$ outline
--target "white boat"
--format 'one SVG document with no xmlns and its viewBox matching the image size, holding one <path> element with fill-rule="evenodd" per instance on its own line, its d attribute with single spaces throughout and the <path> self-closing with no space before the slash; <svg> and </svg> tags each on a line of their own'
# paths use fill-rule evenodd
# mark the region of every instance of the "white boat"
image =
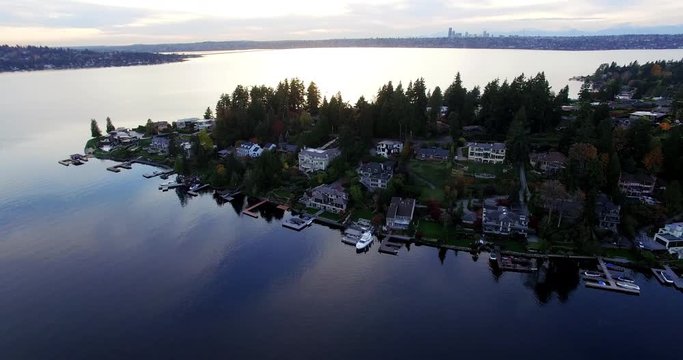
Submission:
<svg viewBox="0 0 683 360">
<path fill-rule="evenodd" d="M 356 249 L 358 250 L 362 250 L 369 246 L 369 245 L 373 242 L 374 238 L 371 232 L 367 231 L 368 232 L 364 232 L 356 244 Z"/>
<path fill-rule="evenodd" d="M 496 253 L 495 252 L 491 252 L 489 258 L 490 261 L 496 261 L 497 259 Z"/>
<path fill-rule="evenodd" d="M 616 279 L 619 281 L 627 283 L 635 283 L 635 280 L 632 279 L 625 276 L 620 276 Z"/>
<path fill-rule="evenodd" d="M 664 271 L 659 271 L 660 276 L 661 276 L 664 281 L 665 282 L 669 284 L 673 284 L 674 283 L 673 279 L 671 279 L 669 275 Z"/>
<path fill-rule="evenodd" d="M 584 274 L 587 277 L 602 277 L 603 275 L 602 273 L 594 271 L 585 271 Z"/>
<path fill-rule="evenodd" d="M 627 289 L 640 291 L 640 287 L 637 285 L 633 283 L 624 282 L 620 281 L 617 281 L 616 284 L 618 286 Z"/>
</svg>

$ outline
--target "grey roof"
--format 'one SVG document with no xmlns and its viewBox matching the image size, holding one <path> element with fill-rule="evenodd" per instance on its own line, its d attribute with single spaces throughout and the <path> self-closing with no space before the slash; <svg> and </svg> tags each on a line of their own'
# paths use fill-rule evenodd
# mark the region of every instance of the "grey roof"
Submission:
<svg viewBox="0 0 683 360">
<path fill-rule="evenodd" d="M 606 194 L 602 193 L 601 193 L 597 196 L 596 201 L 596 211 L 601 212 L 610 212 L 615 211 L 619 212 L 621 207 L 617 205 L 612 202 Z"/>
<path fill-rule="evenodd" d="M 416 154 L 421 156 L 430 157 L 448 157 L 449 153 L 449 150 L 438 148 L 421 148 L 416 150 Z"/>
<path fill-rule="evenodd" d="M 566 163 L 567 157 L 563 154 L 559 152 L 547 152 L 543 153 L 533 153 L 529 155 L 531 161 L 538 162 L 553 162 Z"/>
<path fill-rule="evenodd" d="M 643 173 L 636 174 L 622 173 L 619 181 L 622 183 L 636 183 L 643 184 L 649 186 L 653 185 L 656 181 L 656 177 L 652 175 L 642 174 Z"/>
<path fill-rule="evenodd" d="M 311 157 L 324 158 L 333 158 L 339 156 L 342 152 L 337 148 L 328 149 L 324 150 L 312 148 L 306 148 L 301 150 L 300 155 L 306 155 Z"/>
<path fill-rule="evenodd" d="M 403 217 L 407 217 L 412 219 L 413 214 L 415 205 L 415 199 L 405 198 L 393 197 L 387 213 L 387 218 Z"/>
<path fill-rule="evenodd" d="M 485 150 L 492 150 L 490 151 L 499 150 L 505 150 L 507 146 L 503 143 L 486 143 L 470 142 L 466 144 L 469 147 L 474 147 L 481 148 Z"/>
</svg>

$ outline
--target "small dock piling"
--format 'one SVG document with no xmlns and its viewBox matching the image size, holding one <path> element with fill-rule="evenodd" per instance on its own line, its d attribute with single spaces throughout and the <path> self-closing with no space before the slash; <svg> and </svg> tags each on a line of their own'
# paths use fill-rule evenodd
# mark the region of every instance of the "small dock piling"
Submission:
<svg viewBox="0 0 683 360">
<path fill-rule="evenodd" d="M 268 202 L 268 200 L 262 200 L 256 204 L 251 206 L 245 210 L 242 211 L 242 213 L 252 217 L 254 218 L 258 218 L 259 216 L 257 213 L 253 212 L 256 209 L 264 204 Z"/>
</svg>

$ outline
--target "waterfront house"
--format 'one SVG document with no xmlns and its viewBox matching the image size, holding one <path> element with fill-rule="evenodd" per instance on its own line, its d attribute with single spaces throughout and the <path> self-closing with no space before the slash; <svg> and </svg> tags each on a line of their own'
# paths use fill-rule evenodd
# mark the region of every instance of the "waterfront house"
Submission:
<svg viewBox="0 0 683 360">
<path fill-rule="evenodd" d="M 630 114 L 630 120 L 636 120 L 641 119 L 655 122 L 657 121 L 661 121 L 666 115 L 667 114 L 647 111 L 635 111 Z"/>
<path fill-rule="evenodd" d="M 387 227 L 394 230 L 407 230 L 414 216 L 415 203 L 415 199 L 395 197 L 393 197 L 387 212 L 386 219 Z"/>
<path fill-rule="evenodd" d="M 555 175 L 561 172 L 565 168 L 567 160 L 567 157 L 563 154 L 559 152 L 546 152 L 542 153 L 531 153 L 529 156 L 530 162 L 533 167 L 539 170 L 546 175 Z"/>
<path fill-rule="evenodd" d="M 266 151 L 275 151 L 277 148 L 278 147 L 274 144 L 272 143 L 268 143 L 264 145 L 263 150 Z"/>
<path fill-rule="evenodd" d="M 334 213 L 342 213 L 346 211 L 348 203 L 348 195 L 341 185 L 335 183 L 329 185 L 323 184 L 314 188 L 302 197 L 301 201 L 305 206 L 323 210 Z"/>
<path fill-rule="evenodd" d="M 421 160 L 425 160 L 444 161 L 448 159 L 450 151 L 445 149 L 439 148 L 419 148 L 415 150 L 415 155 L 416 159 Z"/>
<path fill-rule="evenodd" d="M 309 172 L 322 171 L 326 170 L 332 160 L 333 160 L 341 154 L 340 150 L 336 148 L 324 150 L 312 148 L 305 148 L 300 151 L 298 156 L 299 164 L 299 170 L 303 172 Z"/>
<path fill-rule="evenodd" d="M 245 142 L 237 146 L 235 150 L 235 156 L 242 158 L 257 158 L 262 154 L 263 150 L 259 145 L 251 142 Z"/>
<path fill-rule="evenodd" d="M 181 119 L 177 120 L 174 122 L 176 129 L 181 130 L 188 129 L 194 127 L 198 120 L 201 120 L 198 118 L 184 118 L 186 119 Z"/>
<path fill-rule="evenodd" d="M 679 222 L 677 223 L 667 224 L 656 233 L 654 237 L 654 241 L 663 246 L 672 254 L 677 255 L 679 259 L 683 259 L 683 223 Z"/>
<path fill-rule="evenodd" d="M 195 131 L 199 131 L 203 130 L 210 131 L 214 128 L 215 124 L 215 119 L 197 119 L 194 123 L 194 129 Z"/>
<path fill-rule="evenodd" d="M 611 231 L 615 233 L 618 231 L 617 229 L 620 223 L 620 213 L 621 207 L 613 203 L 606 194 L 602 193 L 597 196 L 595 210 L 598 221 L 598 228 Z"/>
<path fill-rule="evenodd" d="M 403 143 L 399 141 L 393 140 L 384 140 L 377 143 L 376 148 L 376 154 L 383 157 L 388 158 L 392 156 L 396 156 L 400 154 L 403 149 Z"/>
<path fill-rule="evenodd" d="M 484 163 L 501 164 L 504 162 L 506 154 L 506 145 L 503 143 L 484 143 L 471 142 L 467 143 L 468 153 L 468 160 Z"/>
<path fill-rule="evenodd" d="M 371 162 L 360 165 L 357 171 L 360 178 L 360 183 L 364 185 L 368 190 L 373 191 L 377 189 L 386 189 L 393 175 L 394 161 L 387 161 L 383 163 Z"/>
<path fill-rule="evenodd" d="M 505 206 L 499 206 L 495 207 L 485 207 L 482 211 L 482 226 L 484 234 L 488 234 L 505 236 L 518 235 L 525 237 L 527 236 L 528 226 L 528 217 L 526 212 L 522 209 L 511 209 Z"/>
<path fill-rule="evenodd" d="M 618 184 L 620 191 L 627 197 L 640 199 L 647 196 L 652 196 L 656 182 L 656 177 L 652 175 L 640 174 L 635 174 L 621 173 Z"/>
</svg>

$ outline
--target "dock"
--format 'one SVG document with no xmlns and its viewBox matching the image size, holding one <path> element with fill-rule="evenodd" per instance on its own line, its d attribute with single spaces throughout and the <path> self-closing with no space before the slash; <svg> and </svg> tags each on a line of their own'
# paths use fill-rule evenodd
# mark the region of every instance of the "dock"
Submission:
<svg viewBox="0 0 683 360">
<path fill-rule="evenodd" d="M 388 237 L 382 241 L 379 250 L 380 253 L 383 253 L 393 255 L 398 255 L 399 251 L 403 246 L 403 244 L 399 242 L 395 242 L 391 241 L 392 237 Z"/>
<path fill-rule="evenodd" d="M 537 258 L 529 258 L 517 256 L 513 256 L 507 255 L 503 256 L 497 247 L 492 251 L 496 256 L 496 263 L 499 269 L 503 271 L 532 273 L 531 272 L 538 270 L 537 265 Z"/>
<path fill-rule="evenodd" d="M 130 162 L 125 162 L 107 168 L 107 170 L 113 172 L 118 173 L 122 170 L 120 169 L 132 169 L 132 166 Z"/>
<path fill-rule="evenodd" d="M 663 285 L 667 286 L 672 285 L 678 289 L 683 289 L 683 281 L 668 265 L 661 269 L 654 269 L 656 268 L 651 269 L 654 275 Z M 666 282 L 659 272 L 664 272 L 672 280 L 674 284 Z"/>
<path fill-rule="evenodd" d="M 640 290 L 626 288 L 618 286 L 611 273 L 609 269 L 601 257 L 597 258 L 601 271 L 604 275 L 604 280 L 596 281 L 585 281 L 585 286 L 588 287 L 606 290 L 621 292 L 629 294 L 638 295 L 640 294 Z"/>
<path fill-rule="evenodd" d="M 676 274 L 668 265 L 664 266 L 666 272 L 668 272 L 668 274 L 674 281 L 674 286 L 678 289 L 683 289 L 683 279 L 677 275 Z"/>
<path fill-rule="evenodd" d="M 245 210 L 242 211 L 243 214 L 250 216 L 254 218 L 258 218 L 260 216 L 256 213 L 252 211 L 256 209 L 259 207 L 268 202 L 268 200 L 262 200 L 256 204 L 251 206 Z"/>
<path fill-rule="evenodd" d="M 149 174 L 143 174 L 143 177 L 148 178 L 146 179 L 153 178 L 159 176 L 167 176 L 173 174 L 174 172 L 173 170 L 170 170 L 166 171 L 154 171 L 153 173 Z"/>
<path fill-rule="evenodd" d="M 282 222 L 282 226 L 299 231 L 309 226 L 313 223 L 313 218 L 305 216 L 292 216 Z"/>
<path fill-rule="evenodd" d="M 289 210 L 289 206 L 284 204 L 281 204 L 277 206 L 277 209 L 284 211 L 285 211 Z"/>
<path fill-rule="evenodd" d="M 241 190 L 236 190 L 234 191 L 216 191 L 215 195 L 216 195 L 226 201 L 233 201 L 235 197 L 241 194 Z"/>
<path fill-rule="evenodd" d="M 68 166 L 72 163 L 70 159 L 66 159 L 58 161 L 58 163 L 65 166 Z"/>
</svg>

